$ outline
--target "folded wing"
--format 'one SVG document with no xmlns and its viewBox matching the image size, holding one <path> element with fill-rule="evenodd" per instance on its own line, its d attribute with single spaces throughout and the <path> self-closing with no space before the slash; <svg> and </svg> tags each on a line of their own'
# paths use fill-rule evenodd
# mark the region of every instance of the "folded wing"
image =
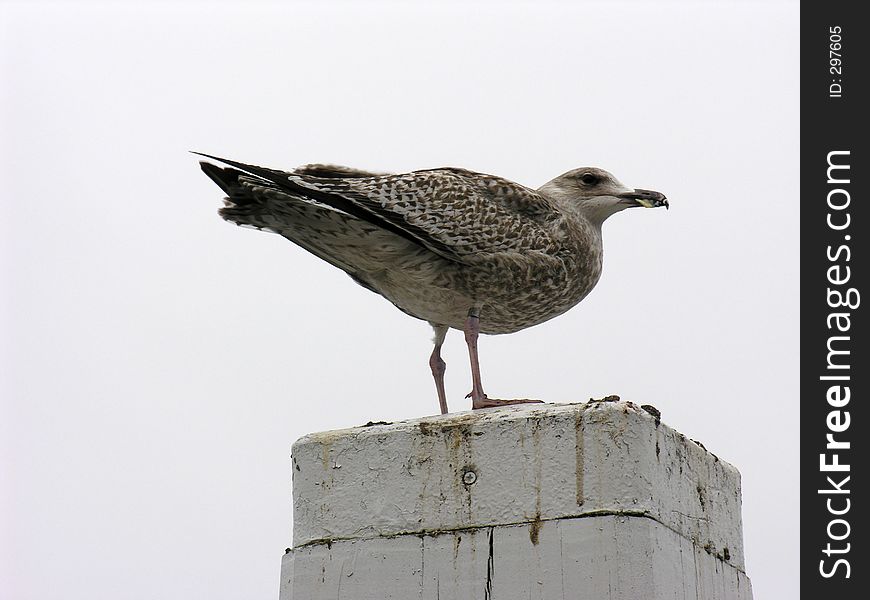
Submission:
<svg viewBox="0 0 870 600">
<path fill-rule="evenodd" d="M 293 196 L 301 196 L 383 228 L 414 242 L 447 259 L 462 263 L 472 262 L 482 255 L 505 252 L 553 252 L 559 244 L 552 238 L 548 224 L 560 216 L 548 199 L 533 190 L 501 178 L 459 169 L 435 169 L 396 175 L 374 175 L 361 171 L 321 165 L 307 166 L 293 172 L 278 171 L 204 155 L 261 178 Z"/>
</svg>

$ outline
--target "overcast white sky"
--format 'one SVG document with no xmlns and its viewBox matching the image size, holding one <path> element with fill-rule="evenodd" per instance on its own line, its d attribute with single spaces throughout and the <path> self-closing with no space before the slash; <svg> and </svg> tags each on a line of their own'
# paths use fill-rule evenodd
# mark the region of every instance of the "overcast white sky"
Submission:
<svg viewBox="0 0 870 600">
<path fill-rule="evenodd" d="M 599 285 L 582 304 L 558 319 L 514 335 L 481 339 L 484 384 L 491 395 L 569 402 L 612 394 L 660 408 L 664 420 L 742 471 L 747 570 L 759 599 L 797 598 L 798 482 L 799 144 L 798 3 L 613 2 L 561 4 L 355 4 L 63 3 L 0 4 L 0 179 L 0 287 L 0 596 L 12 599 L 228 599 L 277 597 L 280 559 L 291 538 L 289 445 L 304 433 L 436 413 L 437 403 L 429 371 L 430 329 L 280 237 L 237 228 L 216 217 L 221 193 L 200 171 L 191 149 L 279 168 L 319 161 L 394 171 L 453 165 L 494 173 L 534 187 L 569 169 L 590 164 L 610 170 L 627 185 L 664 191 L 672 210 L 625 211 L 605 224 L 605 270 Z M 469 373 L 462 335 L 452 331 L 445 346 L 448 397 L 452 410 L 468 408 Z"/>
</svg>

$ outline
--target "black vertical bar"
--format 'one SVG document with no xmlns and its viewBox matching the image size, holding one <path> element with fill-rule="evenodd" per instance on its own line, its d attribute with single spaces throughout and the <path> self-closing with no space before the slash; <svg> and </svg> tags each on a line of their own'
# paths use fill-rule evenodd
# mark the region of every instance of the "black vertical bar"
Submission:
<svg viewBox="0 0 870 600">
<path fill-rule="evenodd" d="M 870 437 L 867 422 L 870 399 L 867 313 L 870 293 L 865 284 L 868 278 L 867 238 L 870 234 L 870 190 L 866 137 L 870 102 L 865 89 L 870 70 L 866 52 L 870 21 L 858 16 L 863 4 L 842 2 L 804 2 L 801 7 L 801 500 L 801 592 L 808 598 L 865 599 L 870 593 L 870 565 L 866 546 L 870 541 L 866 528 L 868 488 L 867 456 Z"/>
</svg>

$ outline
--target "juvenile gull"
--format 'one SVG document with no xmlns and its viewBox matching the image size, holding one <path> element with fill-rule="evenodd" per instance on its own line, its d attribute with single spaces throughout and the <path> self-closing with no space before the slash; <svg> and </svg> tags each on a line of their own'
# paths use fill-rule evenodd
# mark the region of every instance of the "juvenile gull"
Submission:
<svg viewBox="0 0 870 600">
<path fill-rule="evenodd" d="M 544 322 L 563 313 L 581 301 L 599 281 L 602 265 L 601 224 L 610 216 L 628 207 L 669 207 L 665 195 L 655 191 L 628 188 L 603 169 L 587 167 L 571 170 L 534 190 L 502 178 L 457 168 L 442 168 L 399 174 L 384 174 L 328 165 L 307 165 L 288 172 L 244 164 L 207 155 L 201 155 L 230 166 L 221 167 L 201 161 L 202 170 L 228 195 L 219 215 L 236 224 L 277 233 L 347 273 L 358 284 L 385 297 L 406 314 L 428 321 L 435 331 L 434 346 L 429 362 L 435 381 L 441 412 L 448 413 L 443 377 L 447 367 L 439 354 L 448 329 L 464 330 L 472 370 L 472 405 L 474 409 L 517 403 L 526 400 L 495 400 L 486 397 L 481 381 L 477 342 L 479 333 L 496 334 L 511 333 Z"/>
</svg>

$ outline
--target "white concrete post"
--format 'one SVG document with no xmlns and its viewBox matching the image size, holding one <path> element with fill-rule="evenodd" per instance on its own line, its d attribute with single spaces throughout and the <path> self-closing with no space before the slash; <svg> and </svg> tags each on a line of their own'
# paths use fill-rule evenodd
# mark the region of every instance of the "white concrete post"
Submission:
<svg viewBox="0 0 870 600">
<path fill-rule="evenodd" d="M 357 600 L 378 599 L 467 600 L 479 599 L 752 600 L 751 585 L 745 573 L 742 537 L 740 479 L 738 470 L 662 423 L 650 412 L 629 402 L 594 401 L 584 404 L 528 405 L 455 414 L 307 435 L 293 446 L 294 547 L 283 558 L 280 600 Z"/>
</svg>

